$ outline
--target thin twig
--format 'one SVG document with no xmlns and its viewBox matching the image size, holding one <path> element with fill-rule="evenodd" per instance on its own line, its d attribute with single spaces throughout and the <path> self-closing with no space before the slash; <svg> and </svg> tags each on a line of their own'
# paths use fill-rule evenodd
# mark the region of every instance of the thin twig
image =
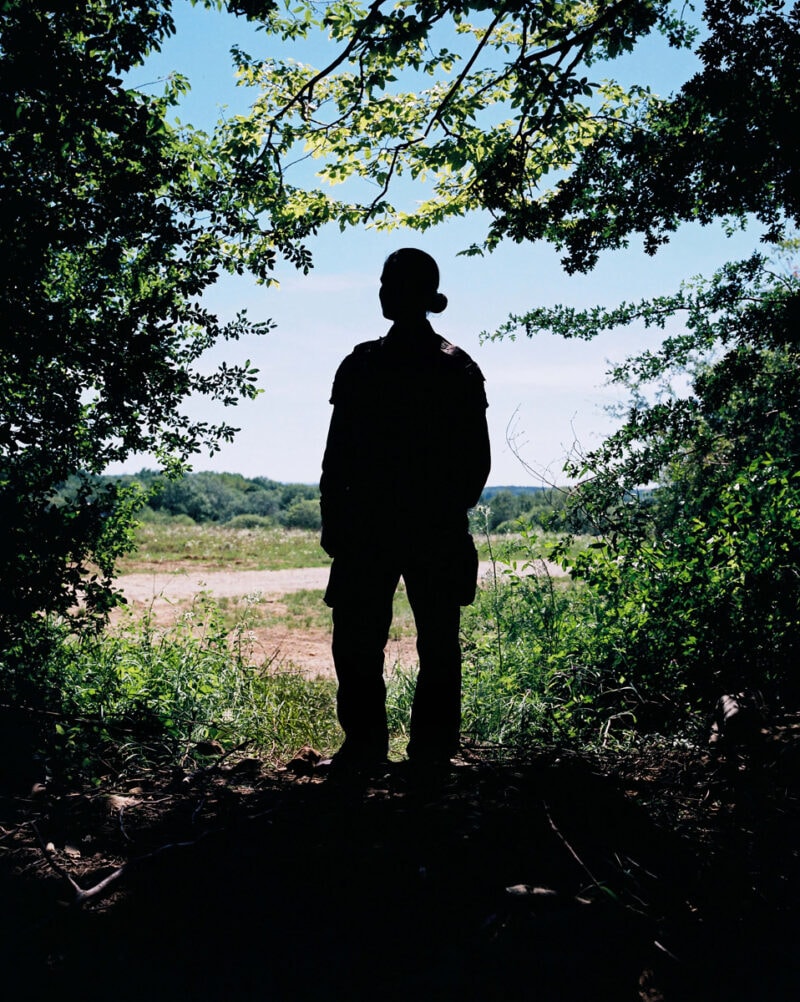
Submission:
<svg viewBox="0 0 800 1002">
<path fill-rule="evenodd" d="M 489 26 L 460 73 L 435 111 L 422 136 L 427 137 L 433 127 L 440 119 L 445 110 L 451 102 L 454 95 L 462 85 L 468 74 L 496 27 L 506 14 L 506 10 L 500 10 Z"/>
<path fill-rule="evenodd" d="M 602 886 L 554 822 L 547 803 L 543 801 L 543 806 L 547 820 L 552 830 L 557 836 L 570 854 L 587 875 L 594 886 L 600 890 L 604 890 Z"/>
<path fill-rule="evenodd" d="M 191 820 L 192 825 L 195 824 L 199 815 L 206 803 L 207 799 L 205 795 L 203 795 L 195 808 L 192 813 Z"/>
<path fill-rule="evenodd" d="M 587 876 L 595 888 L 604 894 L 609 895 L 608 888 L 600 883 L 569 842 L 554 822 L 547 803 L 542 800 L 545 815 L 552 830 Z M 614 899 L 626 910 L 643 917 L 647 917 L 647 913 L 624 902 L 614 895 Z"/>
<path fill-rule="evenodd" d="M 125 808 L 124 803 L 119 809 L 118 817 L 119 827 L 122 834 L 126 841 L 133 842 L 133 840 L 128 834 L 124 823 L 123 816 Z"/>
<path fill-rule="evenodd" d="M 370 26 L 384 0 L 375 0 L 368 10 L 367 15 L 354 33 L 349 43 L 335 59 L 306 82 L 272 118 L 273 123 L 284 116 L 292 106 L 301 101 L 306 94 L 310 102 L 313 98 L 313 91 L 316 85 L 341 65 L 350 55 L 363 38 L 364 34 Z"/>
<path fill-rule="evenodd" d="M 148 853 L 134 858 L 121 865 L 97 883 L 86 889 L 82 888 L 68 872 L 56 862 L 44 841 L 35 821 L 30 823 L 37 837 L 45 860 L 58 876 L 68 883 L 74 892 L 72 906 L 79 907 L 102 894 L 118 880 L 139 864 L 153 859 L 168 850 L 176 848 L 187 848 L 195 845 L 212 831 L 202 833 L 198 838 L 186 841 L 165 844 Z"/>
</svg>

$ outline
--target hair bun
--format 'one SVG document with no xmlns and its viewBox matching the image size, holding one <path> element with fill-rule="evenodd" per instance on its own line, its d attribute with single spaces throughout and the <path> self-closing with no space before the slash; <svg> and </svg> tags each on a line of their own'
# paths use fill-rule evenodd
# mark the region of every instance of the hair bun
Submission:
<svg viewBox="0 0 800 1002">
<path fill-rule="evenodd" d="M 430 309 L 432 313 L 440 313 L 444 311 L 448 304 L 448 299 L 443 293 L 436 291 L 431 298 Z"/>
</svg>

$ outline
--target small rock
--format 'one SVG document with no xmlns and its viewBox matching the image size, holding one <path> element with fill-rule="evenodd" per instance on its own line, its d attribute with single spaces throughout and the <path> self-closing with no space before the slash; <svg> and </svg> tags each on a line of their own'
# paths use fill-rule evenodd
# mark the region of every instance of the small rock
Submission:
<svg viewBox="0 0 800 1002">
<path fill-rule="evenodd" d="M 250 778 L 258 777 L 261 773 L 264 764 L 259 759 L 250 757 L 244 758 L 235 763 L 229 770 L 229 774 L 237 779 Z"/>
<path fill-rule="evenodd" d="M 312 774 L 314 770 L 322 760 L 322 755 L 312 747 L 308 746 L 304 746 L 285 766 L 286 770 L 299 776 Z"/>
<path fill-rule="evenodd" d="M 558 892 L 552 889 L 524 884 L 517 884 L 505 888 L 507 894 L 514 897 L 532 897 L 551 900 L 558 897 Z"/>
<path fill-rule="evenodd" d="M 109 813 L 116 813 L 128 807 L 138 805 L 138 800 L 132 796 L 125 796 L 117 794 L 109 794 L 105 799 L 106 807 Z"/>
</svg>

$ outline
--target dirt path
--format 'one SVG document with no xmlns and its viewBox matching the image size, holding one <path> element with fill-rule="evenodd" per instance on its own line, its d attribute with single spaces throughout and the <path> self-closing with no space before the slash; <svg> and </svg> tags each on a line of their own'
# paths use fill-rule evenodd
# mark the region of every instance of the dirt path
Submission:
<svg viewBox="0 0 800 1002">
<path fill-rule="evenodd" d="M 328 567 L 314 567 L 299 569 L 248 571 L 196 571 L 173 573 L 137 573 L 125 575 L 117 580 L 129 602 L 138 603 L 186 601 L 204 590 L 218 598 L 242 596 L 256 594 L 277 596 L 302 590 L 321 590 L 326 587 L 329 571 Z"/>
<path fill-rule="evenodd" d="M 304 590 L 324 590 L 328 581 L 329 567 L 312 567 L 299 569 L 248 571 L 210 571 L 194 570 L 178 572 L 136 573 L 121 576 L 117 581 L 134 613 L 149 608 L 157 622 L 163 625 L 172 624 L 198 594 L 207 592 L 217 599 L 255 596 L 259 601 L 280 606 L 280 598 L 288 593 Z M 312 677 L 334 674 L 330 629 L 291 629 L 285 626 L 256 625 L 249 633 L 254 663 L 271 665 L 276 669 L 298 670 Z M 386 648 L 386 667 L 415 665 L 417 660 L 415 636 L 391 637 Z M 493 571 L 491 562 L 485 561 L 479 565 L 479 580 L 490 581 Z M 555 565 L 548 565 L 548 572 L 555 575 L 564 573 Z"/>
<path fill-rule="evenodd" d="M 171 603 L 191 599 L 200 592 L 207 591 L 218 598 L 250 595 L 258 593 L 264 596 L 277 596 L 301 590 L 324 590 L 327 584 L 329 567 L 313 567 L 299 569 L 248 571 L 196 571 L 172 573 L 134 573 L 119 577 L 118 583 L 130 603 L 166 602 Z M 492 562 L 482 561 L 479 567 L 479 577 L 482 581 L 492 575 Z M 548 564 L 547 571 L 556 576 L 564 574 L 557 565 Z"/>
</svg>

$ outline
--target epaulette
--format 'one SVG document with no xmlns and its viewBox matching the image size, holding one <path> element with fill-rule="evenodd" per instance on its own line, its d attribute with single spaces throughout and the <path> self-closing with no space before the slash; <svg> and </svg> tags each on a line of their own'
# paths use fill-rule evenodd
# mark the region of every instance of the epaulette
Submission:
<svg viewBox="0 0 800 1002">
<path fill-rule="evenodd" d="M 443 339 L 440 348 L 441 352 L 450 358 L 459 363 L 465 373 L 478 379 L 483 380 L 484 378 L 477 364 L 463 349 Z"/>
</svg>

